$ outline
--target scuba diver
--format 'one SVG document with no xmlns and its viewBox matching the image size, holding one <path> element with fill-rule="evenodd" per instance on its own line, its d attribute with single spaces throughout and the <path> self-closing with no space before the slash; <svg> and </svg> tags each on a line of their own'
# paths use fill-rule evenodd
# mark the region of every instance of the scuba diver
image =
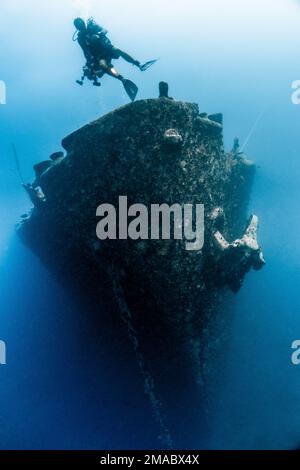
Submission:
<svg viewBox="0 0 300 470">
<path fill-rule="evenodd" d="M 86 22 L 81 18 L 74 19 L 74 25 L 76 29 L 73 40 L 78 42 L 84 54 L 86 60 L 86 64 L 83 68 L 83 75 L 81 80 L 77 80 L 78 85 L 83 85 L 84 79 L 87 78 L 93 82 L 94 86 L 101 86 L 100 79 L 107 74 L 121 81 L 131 101 L 135 100 L 139 88 L 131 81 L 123 77 L 115 68 L 112 63 L 112 60 L 122 58 L 129 63 L 137 67 L 142 71 L 145 71 L 158 60 L 152 60 L 143 64 L 133 58 L 125 52 L 114 47 L 107 36 L 108 31 L 103 28 L 99 25 L 91 18 Z"/>
<path fill-rule="evenodd" d="M 39 184 L 38 178 L 42 173 L 42 171 L 46 171 L 49 167 L 47 162 L 42 162 L 41 164 L 35 165 L 34 170 L 35 170 L 36 178 L 35 182 L 33 184 L 25 183 L 25 181 L 22 174 L 19 157 L 16 147 L 14 143 L 12 143 L 12 149 L 16 167 L 15 170 L 17 174 L 24 189 L 28 195 L 31 201 L 35 208 L 40 209 L 43 207 L 46 202 L 46 198 L 44 193 Z M 21 217 L 23 218 L 27 218 L 27 214 Z M 53 164 L 53 161 L 50 163 Z M 38 173 L 38 169 L 40 170 Z"/>
<path fill-rule="evenodd" d="M 45 205 L 46 199 L 44 194 L 40 188 L 28 183 L 23 183 L 22 185 L 25 190 L 27 193 L 31 201 L 35 208 L 40 209 Z"/>
<path fill-rule="evenodd" d="M 240 157 L 244 154 L 243 153 L 241 150 L 240 143 L 238 138 L 235 138 L 233 143 L 233 147 L 231 151 L 234 157 Z"/>
</svg>

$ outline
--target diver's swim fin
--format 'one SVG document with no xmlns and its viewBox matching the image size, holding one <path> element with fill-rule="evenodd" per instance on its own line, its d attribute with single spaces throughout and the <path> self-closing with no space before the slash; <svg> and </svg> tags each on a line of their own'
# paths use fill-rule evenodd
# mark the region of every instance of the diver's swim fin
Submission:
<svg viewBox="0 0 300 470">
<path fill-rule="evenodd" d="M 149 61 L 143 64 L 139 67 L 141 71 L 145 71 L 153 65 L 158 61 L 158 59 L 154 59 L 154 60 Z"/>
<path fill-rule="evenodd" d="M 121 82 L 123 82 L 123 85 L 128 95 L 132 102 L 134 101 L 138 92 L 138 88 L 132 81 L 125 79 Z"/>
</svg>

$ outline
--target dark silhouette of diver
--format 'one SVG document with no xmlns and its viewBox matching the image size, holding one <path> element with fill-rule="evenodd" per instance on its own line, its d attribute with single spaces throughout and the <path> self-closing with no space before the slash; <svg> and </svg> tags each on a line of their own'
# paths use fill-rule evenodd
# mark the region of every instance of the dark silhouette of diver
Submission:
<svg viewBox="0 0 300 470">
<path fill-rule="evenodd" d="M 113 46 L 107 35 L 108 32 L 99 25 L 91 18 L 86 22 L 81 18 L 74 19 L 74 25 L 76 29 L 73 39 L 78 42 L 82 49 L 87 62 L 83 69 L 83 75 L 81 79 L 76 82 L 82 86 L 84 79 L 87 78 L 92 81 L 95 86 L 101 86 L 99 79 L 107 74 L 121 81 L 130 99 L 134 102 L 139 88 L 131 81 L 123 77 L 112 64 L 112 60 L 122 58 L 126 61 L 137 67 L 142 71 L 145 71 L 157 61 L 152 60 L 143 64 L 133 58 L 125 52 Z"/>
<path fill-rule="evenodd" d="M 232 153 L 234 157 L 240 157 L 244 154 L 242 150 L 241 149 L 239 141 L 239 139 L 237 138 L 234 139 L 233 147 L 231 153 Z"/>
<path fill-rule="evenodd" d="M 23 183 L 22 185 L 29 197 L 34 206 L 38 209 L 41 209 L 44 205 L 46 201 L 46 200 L 45 196 L 40 188 L 28 183 L 29 184 Z"/>
</svg>

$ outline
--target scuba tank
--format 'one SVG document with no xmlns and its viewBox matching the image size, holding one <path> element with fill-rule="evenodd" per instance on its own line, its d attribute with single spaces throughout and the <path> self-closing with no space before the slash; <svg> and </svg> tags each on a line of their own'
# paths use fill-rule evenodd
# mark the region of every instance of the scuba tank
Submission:
<svg viewBox="0 0 300 470">
<path fill-rule="evenodd" d="M 89 35 L 98 35 L 102 34 L 105 35 L 109 32 L 106 30 L 97 23 L 95 22 L 94 18 L 89 18 L 87 22 L 87 30 Z"/>
</svg>

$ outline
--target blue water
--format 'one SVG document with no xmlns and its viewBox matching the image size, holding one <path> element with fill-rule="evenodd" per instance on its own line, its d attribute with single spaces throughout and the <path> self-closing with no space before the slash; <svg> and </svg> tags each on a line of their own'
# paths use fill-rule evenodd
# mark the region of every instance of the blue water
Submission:
<svg viewBox="0 0 300 470">
<path fill-rule="evenodd" d="M 292 0 L 210 0 L 128 1 L 113 0 L 99 7 L 96 1 L 46 0 L 0 0 L 0 78 L 7 84 L 7 105 L 0 105 L 0 199 L 1 217 L 0 240 L 0 339 L 7 343 L 7 366 L 0 366 L 0 448 L 118 448 L 153 447 L 156 443 L 147 402 L 143 394 L 137 371 L 128 372 L 122 358 L 117 356 L 116 345 L 108 343 L 101 331 L 96 331 L 88 313 L 80 310 L 68 293 L 63 290 L 40 263 L 17 239 L 14 233 L 14 223 L 31 207 L 13 170 L 10 142 L 14 142 L 20 153 L 25 180 L 33 180 L 32 165 L 60 149 L 60 140 L 75 129 L 128 101 L 119 83 L 106 77 L 100 90 L 87 86 L 81 89 L 73 82 L 81 76 L 82 54 L 71 38 L 73 33 L 72 20 L 77 15 L 94 15 L 109 31 L 113 42 L 142 60 L 159 57 L 159 63 L 144 75 L 124 62 L 117 64 L 120 70 L 140 86 L 139 98 L 157 96 L 157 85 L 160 80 L 168 81 L 174 98 L 199 103 L 201 112 L 224 112 L 226 149 L 230 147 L 235 136 L 245 141 L 257 118 L 261 116 L 245 151 L 259 166 L 249 210 L 261 218 L 260 238 L 268 264 L 262 272 L 249 274 L 241 291 L 233 299 L 231 329 L 226 348 L 222 351 L 216 368 L 216 384 L 210 400 L 210 432 L 204 443 L 209 448 L 292 448 L 300 446 L 300 369 L 291 364 L 291 342 L 300 338 L 299 199 L 300 158 L 299 147 L 300 107 L 291 103 L 291 82 L 300 78 L 300 3 Z M 199 448 L 203 445 L 203 436 L 199 436 Z"/>
</svg>

